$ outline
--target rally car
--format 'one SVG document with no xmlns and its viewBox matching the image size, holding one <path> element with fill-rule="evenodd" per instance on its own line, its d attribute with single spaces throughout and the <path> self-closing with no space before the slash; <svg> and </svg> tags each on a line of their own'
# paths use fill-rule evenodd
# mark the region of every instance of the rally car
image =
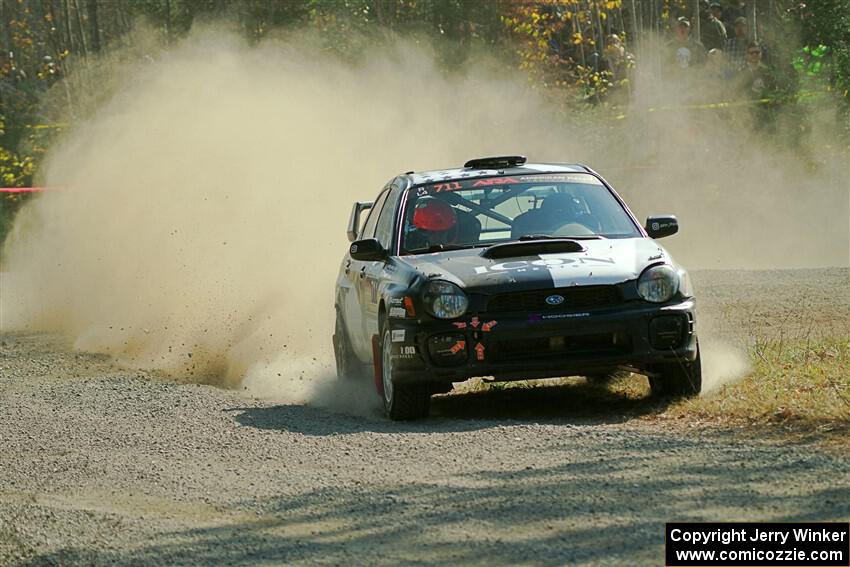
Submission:
<svg viewBox="0 0 850 567">
<path fill-rule="evenodd" d="M 654 396 L 691 396 L 701 392 L 700 356 L 695 324 L 695 301 L 689 276 L 655 240 L 678 232 L 676 216 L 651 216 L 643 227 L 611 186 L 597 173 L 585 165 L 529 164 L 522 155 L 472 159 L 462 168 L 400 174 L 388 182 L 373 202 L 355 202 L 348 224 L 350 247 L 341 264 L 335 292 L 336 323 L 333 344 L 338 374 L 343 380 L 372 373 L 386 413 L 392 419 L 414 419 L 428 415 L 431 395 L 449 391 L 455 383 L 475 376 L 501 381 L 580 375 L 598 379 L 620 370 L 647 375 Z"/>
</svg>

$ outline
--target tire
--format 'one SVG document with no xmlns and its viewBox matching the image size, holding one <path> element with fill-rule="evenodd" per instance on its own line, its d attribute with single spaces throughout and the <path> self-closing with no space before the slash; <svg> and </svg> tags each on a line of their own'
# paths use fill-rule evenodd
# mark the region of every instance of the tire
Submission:
<svg viewBox="0 0 850 567">
<path fill-rule="evenodd" d="M 390 331 L 388 326 L 382 324 L 383 330 L 381 345 L 381 368 L 383 392 L 382 396 L 385 413 L 391 420 L 411 420 L 423 418 L 428 416 L 430 407 L 431 392 L 427 385 L 413 384 L 394 384 L 392 353 L 392 344 L 390 338 Z"/>
<path fill-rule="evenodd" d="M 693 362 L 675 362 L 656 365 L 651 370 L 656 374 L 648 378 L 653 397 L 692 397 L 697 395 L 701 392 L 702 384 L 701 355 L 697 344 L 697 356 Z"/>
<path fill-rule="evenodd" d="M 333 344 L 336 366 L 337 377 L 341 380 L 346 380 L 359 379 L 365 376 L 364 366 L 357 358 L 354 352 L 346 331 L 345 323 L 341 313 L 337 309 L 336 316 L 335 331 L 333 337 Z"/>
</svg>

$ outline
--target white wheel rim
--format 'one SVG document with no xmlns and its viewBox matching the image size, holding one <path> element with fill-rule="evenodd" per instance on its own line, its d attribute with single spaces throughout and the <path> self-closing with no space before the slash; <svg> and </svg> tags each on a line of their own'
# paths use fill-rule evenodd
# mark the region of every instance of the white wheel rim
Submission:
<svg viewBox="0 0 850 567">
<path fill-rule="evenodd" d="M 385 333 L 383 344 L 382 369 L 382 379 L 384 398 L 388 406 L 391 404 L 393 391 L 393 386 L 391 378 L 392 374 L 392 365 L 391 350 L 392 346 L 389 340 L 390 336 L 390 333 Z"/>
</svg>

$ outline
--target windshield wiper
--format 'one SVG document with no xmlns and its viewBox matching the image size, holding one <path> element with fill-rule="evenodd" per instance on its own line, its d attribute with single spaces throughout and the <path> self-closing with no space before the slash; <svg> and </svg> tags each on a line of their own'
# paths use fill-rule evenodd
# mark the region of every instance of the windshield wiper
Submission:
<svg viewBox="0 0 850 567">
<path fill-rule="evenodd" d="M 521 241 L 542 240 L 580 240 L 603 239 L 604 237 L 600 235 L 565 236 L 559 236 L 544 234 L 526 234 L 519 237 L 517 240 Z"/>
</svg>

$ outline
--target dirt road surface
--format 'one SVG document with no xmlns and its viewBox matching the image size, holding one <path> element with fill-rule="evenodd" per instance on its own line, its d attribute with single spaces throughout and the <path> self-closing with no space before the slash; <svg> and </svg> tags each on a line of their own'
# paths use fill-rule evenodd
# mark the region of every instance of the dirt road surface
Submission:
<svg viewBox="0 0 850 567">
<path fill-rule="evenodd" d="M 448 396 L 434 401 L 434 418 L 411 424 L 390 423 L 377 414 L 351 415 L 305 406 L 254 400 L 237 391 L 171 381 L 164 377 L 117 367 L 104 356 L 73 352 L 58 336 L 10 333 L 0 334 L 0 565 L 179 564 L 314 564 L 659 565 L 662 560 L 665 521 L 793 521 L 850 519 L 850 455 L 805 444 L 760 438 L 752 432 L 661 425 L 622 411 L 619 406 L 576 409 L 567 401 L 589 387 L 580 382 L 548 388 Z M 707 328 L 735 341 L 755 333 L 841 331 L 850 316 L 850 280 L 847 270 L 695 273 Z"/>
</svg>

